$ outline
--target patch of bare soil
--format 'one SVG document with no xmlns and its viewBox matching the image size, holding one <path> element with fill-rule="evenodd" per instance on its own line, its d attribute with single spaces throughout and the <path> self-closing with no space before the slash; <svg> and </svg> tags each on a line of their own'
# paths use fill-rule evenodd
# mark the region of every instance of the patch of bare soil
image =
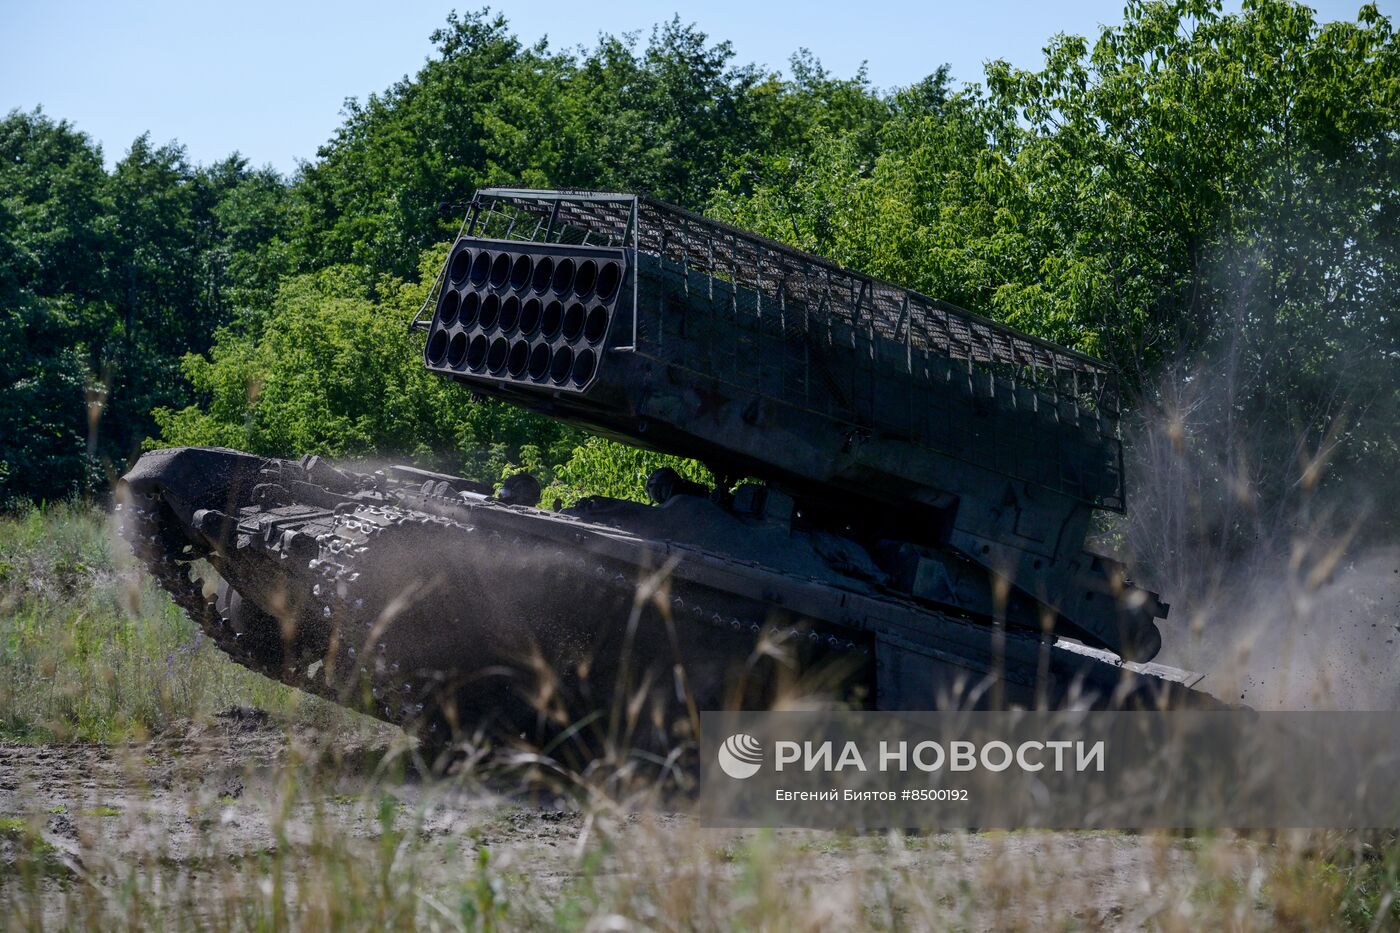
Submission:
<svg viewBox="0 0 1400 933">
<path fill-rule="evenodd" d="M 71 922 L 73 890 L 78 887 L 106 889 L 132 884 L 132 865 L 159 867 L 165 878 L 265 868 L 268 857 L 280 851 L 313 851 L 318 844 L 373 853 L 387 832 L 411 835 L 419 868 L 413 883 L 425 889 L 460 890 L 480 866 L 480 849 L 488 849 L 492 870 L 542 907 L 532 916 L 541 917 L 587 872 L 593 886 L 638 884 L 664 893 L 670 884 L 736 884 L 766 852 L 794 884 L 810 887 L 812 916 L 847 923 L 916 911 L 918 925 L 935 917 L 964 929 L 1171 927 L 1199 896 L 1202 855 L 1194 840 L 1115 833 L 969 833 L 904 836 L 705 830 L 683 813 L 612 814 L 610 822 L 554 799 L 507 793 L 483 783 L 425 779 L 402 767 L 402 734 L 388 728 L 362 741 L 330 747 L 316 735 L 279 726 L 259 711 L 234 709 L 205 725 L 189 724 L 148 741 L 123 745 L 0 745 L 0 819 L 30 830 L 0 835 L 0 915 L 8 900 L 38 896 L 48 920 Z M 1267 865 L 1267 847 L 1239 839 L 1212 850 L 1210 872 L 1246 892 L 1240 927 L 1268 926 L 1248 890 L 1259 887 Z M 21 846 L 38 843 L 50 865 L 38 880 L 15 871 Z M 180 898 L 179 889 L 154 894 Z"/>
</svg>

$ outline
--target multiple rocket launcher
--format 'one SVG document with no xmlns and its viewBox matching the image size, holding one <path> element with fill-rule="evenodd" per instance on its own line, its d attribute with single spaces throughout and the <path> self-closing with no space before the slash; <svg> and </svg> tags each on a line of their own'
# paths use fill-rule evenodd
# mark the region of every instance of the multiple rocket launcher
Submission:
<svg viewBox="0 0 1400 933">
<path fill-rule="evenodd" d="M 882 566 L 894 587 L 913 596 L 1033 628 L 1044 628 L 1049 614 L 1057 631 L 1132 660 L 1150 660 L 1161 644 L 1154 622 L 1168 608 L 1153 595 L 1130 585 L 1116 562 L 1082 550 L 1093 509 L 1123 509 L 1124 485 L 1115 378 L 1104 364 L 902 287 L 840 268 L 829 261 L 640 195 L 491 189 L 477 193 L 430 302 L 424 363 L 432 370 L 492 395 L 630 443 L 701 460 L 724 486 L 751 476 L 814 522 L 837 525 L 888 554 Z M 1012 597 L 998 608 L 969 580 L 972 567 L 1009 583 Z"/>
<path fill-rule="evenodd" d="M 1194 689 L 1195 675 L 1153 664 L 1167 607 L 1112 560 L 1084 549 L 1095 509 L 1123 509 L 1124 487 L 1115 382 L 1104 364 L 908 290 L 646 197 L 620 194 L 489 189 L 478 192 L 431 295 L 418 317 L 426 368 L 476 391 L 630 444 L 702 461 L 715 477 L 711 488 L 658 469 L 646 483 L 655 505 L 591 496 L 566 509 L 538 509 L 539 483 L 514 476 L 500 489 L 403 465 L 360 474 L 308 456 L 297 463 L 217 448 L 176 448 L 146 453 L 121 482 L 124 531 L 155 576 L 221 649 L 248 668 L 403 725 L 438 743 L 481 725 L 550 742 L 548 723 L 577 722 L 608 696 L 647 697 L 653 726 L 686 717 L 690 708 L 763 708 L 801 676 L 822 695 L 879 709 L 1083 705 L 1130 709 L 1215 703 Z M 219 575 L 213 588 L 192 576 L 202 560 Z M 636 594 L 664 571 L 665 585 L 644 602 Z"/>
</svg>

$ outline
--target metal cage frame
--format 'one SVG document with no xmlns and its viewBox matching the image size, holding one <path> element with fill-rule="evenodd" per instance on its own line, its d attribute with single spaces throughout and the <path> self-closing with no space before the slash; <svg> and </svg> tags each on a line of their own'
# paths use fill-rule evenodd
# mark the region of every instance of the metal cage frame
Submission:
<svg viewBox="0 0 1400 933">
<path fill-rule="evenodd" d="M 707 305 L 746 320 L 746 325 L 796 343 L 806 341 L 855 352 L 859 364 L 871 373 L 889 367 L 917 385 L 965 371 L 970 393 L 1012 409 L 1025 409 L 1115 448 L 1117 490 L 1093 495 L 1092 505 L 1121 511 L 1124 499 L 1117 377 L 1106 363 L 901 286 L 842 267 L 826 259 L 637 193 L 491 188 L 475 192 L 460 235 L 482 239 L 547 244 L 623 247 L 638 260 L 659 260 L 658 274 L 669 274 L 688 297 L 700 288 Z M 642 292 L 642 274 L 629 275 L 632 316 L 630 345 L 618 344 L 613 349 L 653 355 L 672 365 L 695 365 L 666 351 L 666 303 Z M 796 381 L 780 400 L 791 404 L 803 385 Z M 442 277 L 424 308 L 432 308 Z M 833 416 L 859 421 L 843 411 Z M 735 359 L 735 368 L 751 361 Z"/>
</svg>

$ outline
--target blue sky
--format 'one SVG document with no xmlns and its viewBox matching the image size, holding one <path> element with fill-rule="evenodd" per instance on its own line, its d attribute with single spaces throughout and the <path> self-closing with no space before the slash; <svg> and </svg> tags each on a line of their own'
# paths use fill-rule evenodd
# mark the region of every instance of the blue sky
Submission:
<svg viewBox="0 0 1400 933">
<path fill-rule="evenodd" d="M 158 142 L 181 140 L 195 161 L 212 161 L 237 149 L 254 162 L 291 172 L 299 159 L 310 159 L 339 123 L 342 101 L 383 89 L 402 76 L 414 73 L 433 49 L 428 37 L 454 5 L 424 0 L 310 2 L 250 0 L 234 3 L 162 0 L 128 3 L 63 0 L 0 0 L 0 112 L 42 106 L 51 116 L 69 120 L 103 144 L 109 164 L 144 130 Z M 674 14 L 733 44 L 739 60 L 783 67 L 793 50 L 809 47 L 835 75 L 850 75 L 865 61 L 872 81 L 881 87 L 908 84 L 948 61 L 957 80 L 980 80 L 983 61 L 1000 57 L 1027 68 L 1038 63 L 1046 39 L 1060 31 L 1093 35 L 1100 24 L 1121 20 L 1124 0 L 1068 0 L 1052 3 L 981 0 L 977 2 L 766 2 L 727 0 L 670 3 L 501 0 L 492 6 L 506 15 L 516 34 L 529 43 L 547 35 L 555 48 L 592 44 L 599 34 L 644 30 Z M 1322 19 L 1354 18 L 1361 0 L 1314 0 Z M 1380 10 L 1395 19 L 1400 0 L 1380 0 Z"/>
</svg>

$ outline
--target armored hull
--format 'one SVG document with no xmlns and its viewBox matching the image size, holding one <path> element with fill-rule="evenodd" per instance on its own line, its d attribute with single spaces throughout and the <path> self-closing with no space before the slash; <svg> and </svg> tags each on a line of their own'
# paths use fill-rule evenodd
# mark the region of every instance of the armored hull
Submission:
<svg viewBox="0 0 1400 933">
<path fill-rule="evenodd" d="M 287 462 L 217 449 L 187 448 L 147 453 L 123 480 L 127 533 L 163 583 L 234 659 L 281 680 L 437 736 L 481 728 L 553 742 L 558 735 L 664 747 L 697 710 L 814 699 L 886 709 L 1025 706 L 1148 707 L 1215 702 L 1193 689 L 1197 676 L 1153 664 L 1169 607 L 1116 562 L 1085 547 L 1094 511 L 1126 507 L 1115 378 L 1105 364 L 912 291 L 639 195 L 490 189 L 479 192 L 413 329 L 423 331 L 424 367 L 472 391 L 631 444 L 700 461 L 714 480 L 704 487 L 662 469 L 647 481 L 653 505 L 591 497 L 567 509 L 538 509 L 539 484 L 516 476 L 501 489 L 405 466 L 355 473 L 313 458 Z"/>
<path fill-rule="evenodd" d="M 659 507 L 598 498 L 559 513 L 500 501 L 466 480 L 400 467 L 365 474 L 340 470 L 312 457 L 297 463 L 208 448 L 179 448 L 146 454 L 123 480 L 123 528 L 135 548 L 212 639 L 235 660 L 279 680 L 407 727 L 443 735 L 467 727 L 543 741 L 584 720 L 610 740 L 649 744 L 668 741 L 693 710 L 814 698 L 884 709 L 1023 705 L 1141 706 L 1208 702 L 1183 672 L 1124 662 L 1054 637 L 981 621 L 901 596 L 879 582 L 872 559 L 854 541 L 782 529 L 698 495 L 676 493 Z M 200 560 L 218 574 L 197 576 Z"/>
</svg>

